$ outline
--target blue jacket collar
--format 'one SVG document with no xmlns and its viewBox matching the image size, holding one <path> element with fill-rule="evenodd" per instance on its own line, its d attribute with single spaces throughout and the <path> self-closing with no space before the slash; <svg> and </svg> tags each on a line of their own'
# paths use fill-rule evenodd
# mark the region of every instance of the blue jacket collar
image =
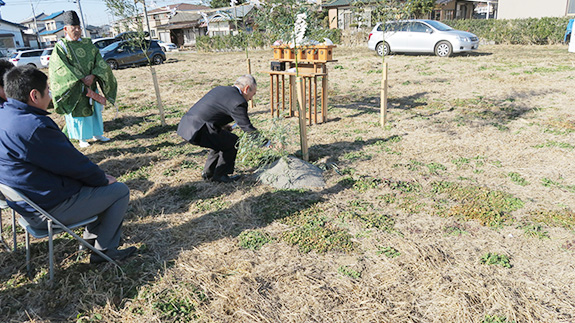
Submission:
<svg viewBox="0 0 575 323">
<path fill-rule="evenodd" d="M 28 112 L 41 115 L 48 115 L 51 113 L 50 112 L 31 106 L 26 103 L 16 100 L 12 98 L 8 98 L 7 102 L 2 106 L 5 108 L 10 108 L 28 111 Z"/>
</svg>

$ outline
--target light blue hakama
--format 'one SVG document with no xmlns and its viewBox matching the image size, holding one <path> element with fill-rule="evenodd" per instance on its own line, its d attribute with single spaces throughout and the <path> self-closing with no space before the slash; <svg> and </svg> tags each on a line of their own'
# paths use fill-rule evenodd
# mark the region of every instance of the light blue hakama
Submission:
<svg viewBox="0 0 575 323">
<path fill-rule="evenodd" d="M 99 136 L 103 135 L 102 105 L 94 100 L 94 112 L 92 116 L 84 117 L 72 117 L 71 114 L 66 114 L 65 117 L 67 131 L 70 139 L 77 139 L 86 140 L 91 139 L 95 136 Z"/>
</svg>

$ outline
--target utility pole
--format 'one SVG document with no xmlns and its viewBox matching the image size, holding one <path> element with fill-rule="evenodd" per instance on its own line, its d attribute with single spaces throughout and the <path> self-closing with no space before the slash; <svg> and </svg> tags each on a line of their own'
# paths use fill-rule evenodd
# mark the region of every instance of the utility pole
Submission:
<svg viewBox="0 0 575 323">
<path fill-rule="evenodd" d="M 43 45 L 40 39 L 36 16 L 34 7 L 31 0 L 30 1 L 30 2 L 32 10 L 34 23 L 35 29 L 35 33 L 38 44 L 41 49 L 43 48 Z"/>
<path fill-rule="evenodd" d="M 74 1 L 78 4 L 78 8 L 80 15 L 79 14 L 81 22 L 82 32 L 83 37 L 88 37 L 86 28 L 85 24 L 84 17 L 82 9 L 80 2 L 80 0 L 78 0 Z"/>
</svg>

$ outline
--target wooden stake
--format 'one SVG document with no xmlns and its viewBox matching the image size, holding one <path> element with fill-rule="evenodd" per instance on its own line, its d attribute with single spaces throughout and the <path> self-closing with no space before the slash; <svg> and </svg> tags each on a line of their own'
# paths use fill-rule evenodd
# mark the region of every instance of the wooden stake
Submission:
<svg viewBox="0 0 575 323">
<path fill-rule="evenodd" d="M 161 99 L 159 86 L 155 69 L 153 66 L 150 66 L 153 82 L 155 90 L 157 103 L 160 114 L 161 121 L 161 125 L 164 126 L 166 125 L 164 111 L 162 101 Z"/>
<path fill-rule="evenodd" d="M 300 140 L 302 155 L 304 161 L 309 161 L 309 157 L 307 141 L 306 110 L 305 112 L 306 108 L 304 82 L 302 77 L 297 76 L 297 82 L 296 89 L 299 105 L 299 120 L 300 136 Z"/>
<path fill-rule="evenodd" d="M 247 68 L 248 74 L 252 75 L 251 74 L 251 61 L 248 57 L 247 60 Z M 253 112 L 254 103 L 253 99 L 249 101 L 249 104 L 250 110 L 251 108 Z"/>
<path fill-rule="evenodd" d="M 274 89 L 273 85 L 274 75 L 272 74 L 270 74 L 270 101 L 271 115 L 273 119 L 274 113 Z"/>
<path fill-rule="evenodd" d="M 387 62 L 383 63 L 382 71 L 381 92 L 381 100 L 380 111 L 381 109 L 380 118 L 380 122 L 382 127 L 384 127 L 386 122 L 387 122 L 387 93 L 388 87 Z"/>
</svg>

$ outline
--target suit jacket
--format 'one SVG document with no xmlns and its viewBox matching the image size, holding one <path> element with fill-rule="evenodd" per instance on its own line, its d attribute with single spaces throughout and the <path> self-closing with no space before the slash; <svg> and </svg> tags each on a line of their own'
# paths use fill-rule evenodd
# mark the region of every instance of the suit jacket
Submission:
<svg viewBox="0 0 575 323">
<path fill-rule="evenodd" d="M 201 139 L 200 135 L 206 131 L 210 134 L 220 132 L 222 127 L 233 121 L 245 132 L 252 132 L 257 130 L 251 123 L 247 112 L 248 106 L 247 102 L 236 86 L 218 86 L 210 91 L 195 104 L 190 109 L 182 118 L 179 124 L 177 132 L 181 137 L 193 144 L 199 145 Z"/>
</svg>

